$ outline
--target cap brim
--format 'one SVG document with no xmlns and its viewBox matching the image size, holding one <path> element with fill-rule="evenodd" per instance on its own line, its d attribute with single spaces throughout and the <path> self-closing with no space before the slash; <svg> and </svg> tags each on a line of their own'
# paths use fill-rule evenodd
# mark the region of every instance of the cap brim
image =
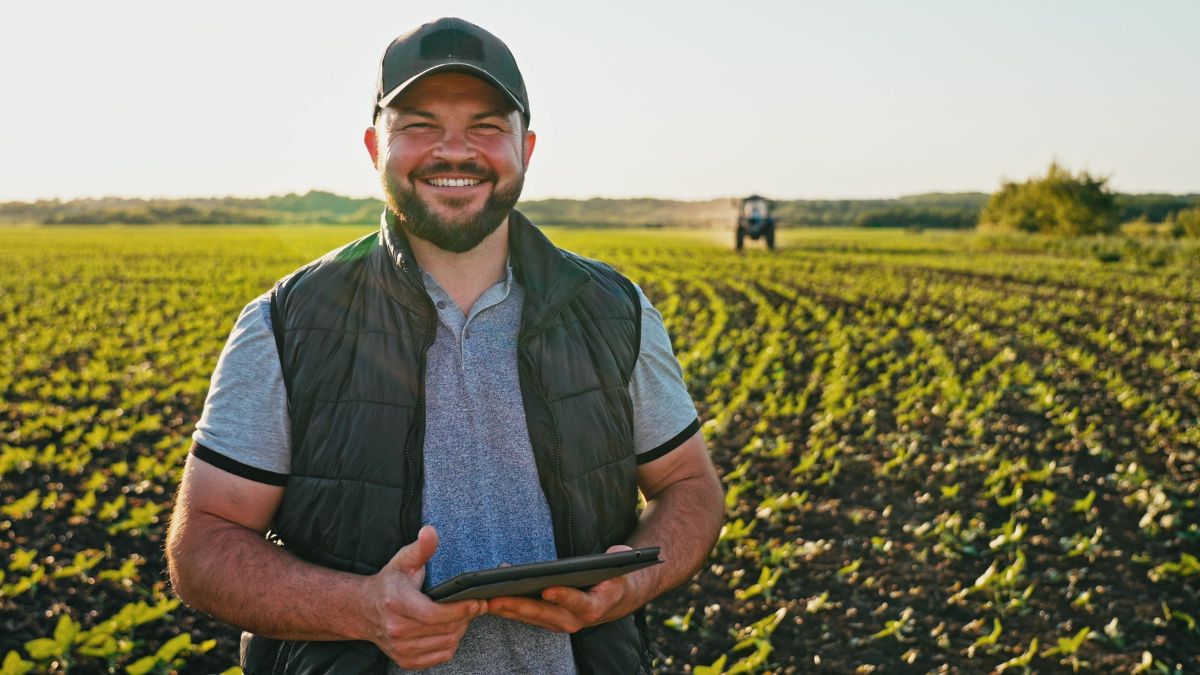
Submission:
<svg viewBox="0 0 1200 675">
<path fill-rule="evenodd" d="M 381 109 L 389 106 L 395 98 L 414 82 L 429 75 L 441 72 L 461 72 L 475 76 L 486 81 L 506 94 L 517 110 L 524 116 L 528 113 L 517 97 L 494 77 L 482 68 L 466 63 L 446 63 L 433 66 L 410 78 L 382 96 L 376 105 Z"/>
</svg>

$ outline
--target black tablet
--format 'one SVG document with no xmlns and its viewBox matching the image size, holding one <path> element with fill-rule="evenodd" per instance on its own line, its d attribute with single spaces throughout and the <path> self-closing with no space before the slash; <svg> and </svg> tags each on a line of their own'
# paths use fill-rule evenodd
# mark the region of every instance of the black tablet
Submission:
<svg viewBox="0 0 1200 675">
<path fill-rule="evenodd" d="M 551 586 L 566 586 L 585 589 L 603 581 L 632 571 L 663 562 L 658 556 L 660 547 L 648 547 L 633 550 L 584 556 L 467 572 L 454 577 L 430 589 L 426 593 L 432 599 L 439 602 L 512 596 L 540 597 L 540 591 Z"/>
</svg>

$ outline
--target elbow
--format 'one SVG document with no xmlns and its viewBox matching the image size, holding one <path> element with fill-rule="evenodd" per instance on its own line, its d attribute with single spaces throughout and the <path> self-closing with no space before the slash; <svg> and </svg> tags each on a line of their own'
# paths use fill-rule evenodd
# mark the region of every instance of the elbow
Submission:
<svg viewBox="0 0 1200 675">
<path fill-rule="evenodd" d="M 174 519 L 169 528 L 165 550 L 166 561 L 169 583 L 175 595 L 187 605 L 192 606 L 189 590 L 186 586 L 187 575 L 185 571 L 186 552 Z"/>
<path fill-rule="evenodd" d="M 721 528 L 725 520 L 725 491 L 719 477 L 713 472 L 709 474 L 709 491 L 711 496 L 708 501 L 709 505 L 709 509 L 714 523 L 713 531 L 711 536 L 713 545 L 715 545 L 717 539 Z"/>
<path fill-rule="evenodd" d="M 183 603 L 200 611 L 207 611 L 201 606 L 200 598 L 194 587 L 193 559 L 195 554 L 193 547 L 189 545 L 189 530 L 186 516 L 176 511 L 169 525 L 165 549 L 168 577 L 173 592 Z"/>
</svg>

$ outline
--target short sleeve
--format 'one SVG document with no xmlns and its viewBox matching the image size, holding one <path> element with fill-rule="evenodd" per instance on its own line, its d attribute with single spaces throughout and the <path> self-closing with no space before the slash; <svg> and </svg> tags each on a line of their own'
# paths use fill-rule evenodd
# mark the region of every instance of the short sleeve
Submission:
<svg viewBox="0 0 1200 675">
<path fill-rule="evenodd" d="M 634 443 L 639 463 L 649 462 L 670 452 L 696 433 L 700 428 L 695 406 L 687 390 L 680 365 L 675 356 L 661 315 L 638 287 L 637 291 L 641 302 L 642 315 L 640 349 L 629 386 L 634 412 Z"/>
<path fill-rule="evenodd" d="M 269 316 L 269 296 L 264 294 L 247 305 L 241 313 L 217 362 L 200 420 L 193 435 L 196 446 L 193 451 L 200 459 L 232 473 L 260 482 L 283 485 L 290 470 L 290 419 L 285 385 Z"/>
</svg>

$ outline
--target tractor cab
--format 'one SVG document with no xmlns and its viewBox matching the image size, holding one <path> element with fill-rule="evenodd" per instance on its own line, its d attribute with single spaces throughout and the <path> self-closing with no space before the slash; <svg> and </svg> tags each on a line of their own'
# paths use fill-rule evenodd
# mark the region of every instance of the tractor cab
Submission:
<svg viewBox="0 0 1200 675">
<path fill-rule="evenodd" d="M 736 236 L 736 248 L 741 251 L 744 247 L 744 241 L 747 236 L 753 240 L 764 238 L 768 249 L 774 249 L 775 237 L 775 222 L 771 213 L 772 205 L 770 201 L 758 195 L 752 195 L 740 201 L 738 216 Z"/>
</svg>

